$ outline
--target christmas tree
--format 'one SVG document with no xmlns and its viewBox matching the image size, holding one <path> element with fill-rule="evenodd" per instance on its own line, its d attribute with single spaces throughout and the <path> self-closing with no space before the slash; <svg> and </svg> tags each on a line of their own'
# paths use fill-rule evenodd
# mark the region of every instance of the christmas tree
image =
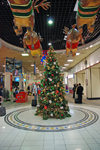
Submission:
<svg viewBox="0 0 100 150">
<path fill-rule="evenodd" d="M 68 104 L 67 100 L 65 98 L 65 91 L 63 85 L 63 77 L 61 75 L 60 69 L 58 63 L 56 59 L 55 54 L 53 47 L 50 47 L 48 54 L 46 58 L 46 64 L 44 68 L 44 79 L 41 80 L 41 88 L 42 88 L 41 92 L 39 96 L 39 104 L 37 108 L 36 115 L 42 115 L 44 120 L 45 119 L 51 118 L 64 119 L 66 117 L 70 117 Z"/>
</svg>

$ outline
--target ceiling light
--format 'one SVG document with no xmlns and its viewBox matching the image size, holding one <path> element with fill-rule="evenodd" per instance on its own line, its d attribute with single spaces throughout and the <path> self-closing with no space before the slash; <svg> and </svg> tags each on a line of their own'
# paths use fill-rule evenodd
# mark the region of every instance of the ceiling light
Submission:
<svg viewBox="0 0 100 150">
<path fill-rule="evenodd" d="M 53 20 L 51 19 L 49 19 L 48 22 L 49 25 L 52 25 L 53 24 Z"/>
<path fill-rule="evenodd" d="M 49 25 L 53 25 L 54 21 L 53 23 L 53 18 L 51 17 L 48 18 L 48 23 Z"/>
<path fill-rule="evenodd" d="M 90 45 L 90 48 L 94 46 L 92 45 Z"/>
<path fill-rule="evenodd" d="M 73 60 L 71 59 L 66 60 L 69 62 L 73 62 Z"/>
<path fill-rule="evenodd" d="M 35 66 L 33 65 L 35 64 L 31 64 L 31 67 Z"/>
<path fill-rule="evenodd" d="M 5 68 L 5 65 L 2 66 Z"/>
<path fill-rule="evenodd" d="M 29 56 L 29 54 L 24 52 L 25 53 L 20 54 L 23 56 Z"/>
<path fill-rule="evenodd" d="M 66 67 L 62 67 L 62 69 L 66 69 Z"/>
<path fill-rule="evenodd" d="M 97 60 L 96 63 L 99 63 L 99 60 Z"/>
<path fill-rule="evenodd" d="M 68 79 L 71 78 L 75 77 L 72 75 L 74 74 L 70 74 L 69 76 L 68 74 Z"/>
<path fill-rule="evenodd" d="M 69 66 L 69 64 L 64 64 L 64 66 Z"/>
<path fill-rule="evenodd" d="M 80 55 L 80 53 L 76 53 L 76 56 Z"/>
<path fill-rule="evenodd" d="M 53 43 L 48 43 L 49 46 L 53 45 L 51 44 Z"/>
<path fill-rule="evenodd" d="M 88 47 L 85 48 L 88 49 Z"/>
</svg>

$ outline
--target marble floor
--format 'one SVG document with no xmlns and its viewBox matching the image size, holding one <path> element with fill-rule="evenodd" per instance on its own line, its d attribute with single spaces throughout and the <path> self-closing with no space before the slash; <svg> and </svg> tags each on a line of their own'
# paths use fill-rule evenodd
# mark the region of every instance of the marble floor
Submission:
<svg viewBox="0 0 100 150">
<path fill-rule="evenodd" d="M 70 111 L 72 117 L 61 120 L 49 119 L 44 121 L 42 118 L 34 115 L 36 107 L 31 107 L 29 104 L 24 106 L 19 107 L 19 105 L 15 107 L 7 109 L 7 115 L 4 117 L 0 117 L 0 150 L 100 150 L 100 106 L 98 106 L 87 104 L 79 104 L 69 103 Z"/>
</svg>

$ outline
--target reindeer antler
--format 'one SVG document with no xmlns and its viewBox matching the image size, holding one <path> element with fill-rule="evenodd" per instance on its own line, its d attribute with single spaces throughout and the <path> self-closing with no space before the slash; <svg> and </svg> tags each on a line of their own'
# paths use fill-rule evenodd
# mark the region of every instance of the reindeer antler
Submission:
<svg viewBox="0 0 100 150">
<path fill-rule="evenodd" d="M 43 0 L 38 4 L 36 6 L 36 3 L 40 0 L 36 0 L 34 3 L 34 9 L 36 9 L 36 10 L 39 14 L 39 9 L 37 8 L 41 7 L 45 10 L 47 10 L 50 6 L 50 2 L 47 2 L 47 0 Z"/>
<path fill-rule="evenodd" d="M 63 33 L 66 34 L 68 33 L 69 29 L 69 28 L 65 26 L 63 30 Z"/>
<path fill-rule="evenodd" d="M 40 34 L 41 33 L 38 33 L 38 37 L 41 42 L 43 41 L 43 39 Z"/>
<path fill-rule="evenodd" d="M 76 26 L 76 24 L 74 24 L 73 23 L 72 28 L 75 28 Z"/>
</svg>

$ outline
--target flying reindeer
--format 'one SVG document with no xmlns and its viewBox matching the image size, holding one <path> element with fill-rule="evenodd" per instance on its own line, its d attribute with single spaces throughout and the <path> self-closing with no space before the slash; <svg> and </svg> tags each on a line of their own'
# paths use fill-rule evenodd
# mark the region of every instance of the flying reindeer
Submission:
<svg viewBox="0 0 100 150">
<path fill-rule="evenodd" d="M 72 51 L 72 55 L 75 56 L 76 54 L 78 45 L 80 40 L 81 40 L 81 41 L 83 45 L 84 41 L 81 34 L 80 33 L 75 27 L 77 25 L 73 24 L 75 25 L 72 25 L 72 29 L 70 31 L 68 27 L 64 27 L 63 33 L 66 35 L 67 35 L 66 44 L 66 54 L 68 57 L 70 51 L 71 53 Z"/>
<path fill-rule="evenodd" d="M 38 4 L 39 0 L 34 0 L 36 1 L 32 0 L 8 0 L 8 2 L 10 5 L 11 10 L 14 17 L 14 30 L 17 36 L 18 35 L 19 35 L 23 33 L 22 27 L 26 27 L 28 29 L 30 28 L 31 31 L 33 31 L 35 22 L 34 10 L 36 10 L 39 14 L 39 7 L 41 7 L 45 10 L 47 10 L 50 6 L 50 2 L 47 2 L 47 0 L 43 0 L 39 3 Z"/>
<path fill-rule="evenodd" d="M 100 0 L 78 0 L 78 11 L 76 17 L 76 22 L 78 30 L 82 33 L 81 34 L 83 33 L 83 25 L 86 24 L 87 26 L 87 28 L 90 34 L 91 33 L 94 31 L 94 24 L 96 20 L 96 15 L 98 12 L 100 8 Z"/>
</svg>

